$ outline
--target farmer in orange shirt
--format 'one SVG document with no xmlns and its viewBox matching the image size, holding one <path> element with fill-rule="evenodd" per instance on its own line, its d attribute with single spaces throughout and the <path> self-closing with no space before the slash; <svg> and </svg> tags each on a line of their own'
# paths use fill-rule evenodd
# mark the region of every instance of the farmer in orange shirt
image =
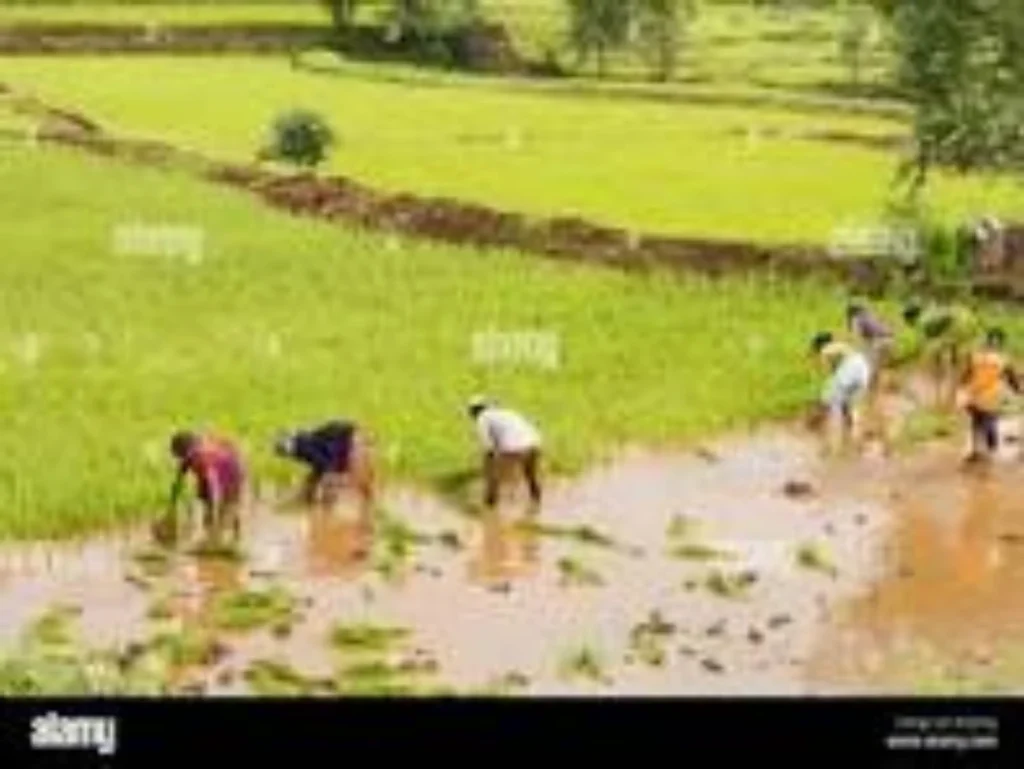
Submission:
<svg viewBox="0 0 1024 769">
<path fill-rule="evenodd" d="M 1003 329 L 993 328 L 988 331 L 983 346 L 971 355 L 962 380 L 962 400 L 970 418 L 972 443 L 971 451 L 967 458 L 968 462 L 977 462 L 990 458 L 999 447 L 999 421 L 1007 384 L 1015 393 L 1021 393 L 1021 380 L 1003 353 L 1006 337 Z"/>
</svg>

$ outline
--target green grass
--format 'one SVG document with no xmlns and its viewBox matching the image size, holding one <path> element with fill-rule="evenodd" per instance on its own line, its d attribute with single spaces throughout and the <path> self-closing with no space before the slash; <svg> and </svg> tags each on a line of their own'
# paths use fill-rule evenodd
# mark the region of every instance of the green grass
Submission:
<svg viewBox="0 0 1024 769">
<path fill-rule="evenodd" d="M 485 390 L 526 411 L 541 424 L 553 470 L 573 472 L 624 441 L 679 442 L 785 414 L 814 394 L 817 383 L 803 356 L 808 334 L 839 319 L 841 293 L 824 285 L 737 278 L 717 284 L 695 276 L 629 275 L 507 252 L 479 252 L 350 231 L 272 212 L 245 196 L 178 176 L 109 163 L 64 151 L 7 147 L 0 157 L 12 195 L 2 198 L 0 217 L 9 244 L 0 269 L 0 413 L 7 427 L 0 437 L 0 533 L 4 536 L 58 535 L 148 515 L 164 503 L 172 467 L 165 449 L 169 433 L 181 426 L 218 430 L 238 439 L 260 481 L 294 479 L 296 470 L 272 457 L 268 443 L 280 428 L 338 415 L 361 419 L 375 432 L 387 475 L 430 483 L 473 460 L 476 448 L 462 409 L 467 394 Z M 561 346 L 559 369 L 482 365 L 472 357 L 474 333 L 492 331 L 553 333 Z M 117 228 L 141 224 L 197 227 L 204 235 L 202 261 L 118 251 Z M 1018 316 L 1010 329 L 1024 333 Z"/>
<path fill-rule="evenodd" d="M 265 209 L 245 196 L 183 178 L 58 151 L 3 148 L 4 180 L 20 194 L 3 197 L 0 214 L 8 245 L 0 270 L 0 413 L 7 427 L 0 436 L 0 534 L 49 536 L 150 514 L 164 503 L 171 467 L 165 446 L 170 432 L 182 425 L 225 432 L 241 442 L 257 478 L 295 479 L 294 469 L 272 458 L 268 443 L 279 428 L 341 414 L 361 419 L 376 433 L 387 473 L 428 482 L 472 460 L 476 450 L 462 404 L 471 391 L 489 391 L 533 415 L 545 433 L 553 469 L 574 470 L 626 439 L 650 441 L 683 440 L 785 413 L 812 393 L 813 381 L 802 357 L 807 334 L 838 315 L 837 293 L 823 286 L 736 278 L 719 285 L 695 277 L 643 276 L 549 262 L 531 256 L 431 246 L 294 219 Z M 474 333 L 535 330 L 557 335 L 563 356 L 560 369 L 483 367 L 471 358 Z M 199 227 L 204 236 L 204 261 L 118 252 L 117 228 L 141 224 Z"/>
<path fill-rule="evenodd" d="M 37 56 L 3 61 L 4 80 L 57 103 L 85 111 L 116 131 L 159 137 L 230 159 L 252 159 L 264 140 L 266 128 L 280 111 L 300 104 L 323 111 L 339 133 L 340 143 L 329 168 L 389 190 L 458 197 L 537 215 L 564 214 L 654 231 L 771 242 L 788 241 L 828 244 L 839 227 L 876 222 L 884 212 L 897 159 L 896 154 L 807 136 L 828 129 L 868 136 L 903 131 L 898 121 L 873 115 L 807 113 L 774 105 L 761 107 L 672 103 L 643 98 L 611 98 L 603 91 L 580 95 L 573 84 L 530 84 L 446 75 L 410 74 L 410 69 L 351 65 L 320 73 L 291 69 L 283 59 L 252 57 L 115 57 L 43 58 Z M 1010 181 L 940 178 L 929 201 L 941 218 L 962 217 L 984 210 L 1009 213 L 1021 208 L 1024 190 Z M 211 105 L 200 119 L 192 119 L 197 104 Z"/>
</svg>

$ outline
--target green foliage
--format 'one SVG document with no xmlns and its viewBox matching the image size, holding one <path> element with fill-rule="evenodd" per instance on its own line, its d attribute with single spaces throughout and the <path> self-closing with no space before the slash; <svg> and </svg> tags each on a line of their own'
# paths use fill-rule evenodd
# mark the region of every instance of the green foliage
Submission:
<svg viewBox="0 0 1024 769">
<path fill-rule="evenodd" d="M 949 165 L 962 172 L 977 170 L 1024 169 L 1024 13 L 1019 0 L 931 0 L 927 3 L 879 3 L 893 23 L 897 41 L 897 78 L 901 89 L 916 109 L 913 125 L 915 150 L 903 168 L 902 179 L 913 194 L 926 184 L 930 171 L 937 165 Z"/>
<path fill-rule="evenodd" d="M 116 651 L 84 647 L 79 641 L 74 623 L 77 612 L 69 607 L 56 607 L 39 617 L 22 636 L 16 646 L 0 653 L 0 697 L 105 696 L 156 696 L 170 693 L 169 674 L 170 662 L 158 652 L 145 652 L 127 658 Z"/>
<path fill-rule="evenodd" d="M 857 87 L 861 84 L 864 61 L 864 57 L 870 49 L 871 37 L 874 27 L 874 17 L 868 8 L 858 4 L 846 10 L 843 26 L 840 32 L 838 42 L 839 56 L 849 71 L 852 84 Z"/>
<path fill-rule="evenodd" d="M 579 65 L 583 66 L 593 57 L 596 61 L 599 76 L 604 77 L 608 70 L 608 56 L 611 51 L 624 47 L 628 43 L 633 15 L 633 5 L 631 0 L 567 0 L 569 9 L 569 34 L 570 44 L 576 53 Z"/>
<path fill-rule="evenodd" d="M 684 25 L 697 14 L 697 0 L 630 0 L 634 6 L 637 42 L 651 69 L 653 79 L 666 82 L 671 79 L 677 68 Z"/>
<path fill-rule="evenodd" d="M 282 114 L 272 123 L 270 141 L 261 156 L 266 159 L 278 160 L 309 168 L 316 167 L 325 161 L 336 141 L 334 131 L 321 115 L 307 110 L 294 110 Z"/>
<path fill-rule="evenodd" d="M 320 0 L 321 4 L 325 6 L 330 14 L 333 26 L 338 29 L 343 29 L 348 27 L 354 20 L 356 12 L 361 4 L 360 0 Z"/>
<path fill-rule="evenodd" d="M 477 16 L 479 9 L 478 0 L 390 0 L 389 17 L 399 36 L 408 42 L 421 42 L 438 41 L 448 32 L 466 24 Z"/>
</svg>

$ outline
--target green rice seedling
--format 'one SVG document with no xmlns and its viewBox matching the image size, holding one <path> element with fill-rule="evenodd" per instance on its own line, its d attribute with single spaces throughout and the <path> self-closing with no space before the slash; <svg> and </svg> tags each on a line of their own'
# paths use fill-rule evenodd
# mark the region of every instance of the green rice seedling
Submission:
<svg viewBox="0 0 1024 769">
<path fill-rule="evenodd" d="M 559 582 L 564 587 L 600 587 L 604 585 L 605 581 L 601 574 L 578 559 L 570 556 L 558 559 L 557 566 L 560 575 Z"/>
<path fill-rule="evenodd" d="M 824 543 L 816 542 L 808 542 L 800 545 L 796 551 L 796 561 L 799 566 L 807 569 L 824 573 L 834 578 L 838 576 L 839 572 L 832 553 Z"/>
<path fill-rule="evenodd" d="M 176 669 L 214 664 L 223 653 L 224 649 L 210 630 L 192 626 L 187 626 L 177 631 L 159 633 L 152 638 L 148 645 L 148 650 L 153 653 L 163 655 L 169 665 Z"/>
<path fill-rule="evenodd" d="M 606 672 L 603 659 L 599 652 L 590 646 L 584 645 L 567 653 L 559 664 L 559 675 L 566 680 L 581 680 L 593 683 L 604 684 L 610 683 L 610 678 Z"/>
<path fill-rule="evenodd" d="M 756 573 L 750 570 L 744 570 L 733 572 L 727 572 L 720 569 L 715 569 L 710 572 L 705 581 L 706 588 L 713 594 L 720 597 L 732 599 L 741 599 L 747 597 L 750 589 L 756 583 L 758 578 Z"/>
<path fill-rule="evenodd" d="M 410 637 L 411 632 L 408 628 L 365 624 L 358 625 L 338 625 L 331 631 L 330 640 L 332 647 L 344 652 L 381 652 L 390 650 Z"/>
<path fill-rule="evenodd" d="M 257 696 L 280 697 L 300 697 L 309 696 L 317 692 L 319 688 L 316 682 L 299 673 L 289 664 L 280 660 L 262 659 L 255 661 L 246 668 L 244 676 L 251 692 Z"/>
<path fill-rule="evenodd" d="M 250 631 L 261 628 L 277 626 L 281 623 L 293 624 L 299 613 L 297 599 L 282 588 L 276 586 L 263 590 L 244 590 L 223 594 L 215 600 L 211 614 L 211 621 L 214 626 L 223 630 Z"/>
</svg>

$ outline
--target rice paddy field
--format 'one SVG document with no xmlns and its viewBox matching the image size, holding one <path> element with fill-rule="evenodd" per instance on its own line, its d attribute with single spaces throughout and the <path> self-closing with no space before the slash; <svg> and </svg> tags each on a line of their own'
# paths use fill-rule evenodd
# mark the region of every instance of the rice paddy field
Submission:
<svg viewBox="0 0 1024 769">
<path fill-rule="evenodd" d="M 11 243 L 1 267 L 4 417 L 2 530 L 5 535 L 54 534 L 145 512 L 162 502 L 166 477 L 165 437 L 177 426 L 201 425 L 245 438 L 256 468 L 275 474 L 268 446 L 277 429 L 330 414 L 355 415 L 377 432 L 392 471 L 424 480 L 465 467 L 475 456 L 461 407 L 470 393 L 489 390 L 528 407 L 544 425 L 557 462 L 568 470 L 621 440 L 670 440 L 700 435 L 788 411 L 810 393 L 803 352 L 806 335 L 837 316 L 837 295 L 826 288 L 735 280 L 714 288 L 699 279 L 643 278 L 590 268 L 555 265 L 514 253 L 482 253 L 412 243 L 295 220 L 191 180 L 113 166 L 57 150 L 4 149 L 4 180 L 22 194 L 5 197 L 0 219 Z M 492 331 L 552 334 L 558 361 L 509 369 L 474 362 L 474 336 Z M 141 225 L 173 227 L 196 236 L 168 256 L 134 253 L 119 234 Z"/>
<path fill-rule="evenodd" d="M 144 513 L 161 499 L 165 437 L 176 425 L 201 424 L 243 435 L 262 474 L 275 468 L 265 457 L 266 441 L 277 428 L 325 413 L 357 414 L 381 434 L 391 471 L 429 481 L 471 457 L 459 405 L 472 390 L 494 391 L 528 405 L 546 427 L 557 465 L 570 471 L 620 442 L 687 439 L 791 412 L 816 386 L 802 356 L 808 333 L 839 321 L 841 293 L 836 287 L 732 279 L 714 287 L 698 278 L 624 276 L 594 268 L 555 266 L 515 253 L 477 253 L 296 221 L 186 178 L 106 164 L 17 141 L 3 147 L 4 196 L 0 215 L 9 246 L 2 267 L 5 403 L 0 534 L 56 534 Z M 649 231 L 752 241 L 827 243 L 839 227 L 872 223 L 885 213 L 896 153 L 830 137 L 896 137 L 907 128 L 898 106 L 813 91 L 840 74 L 828 64 L 836 14 L 709 6 L 693 27 L 692 59 L 676 82 L 660 86 L 620 79 L 526 82 L 345 61 L 327 53 L 307 52 L 296 69 L 284 56 L 19 56 L 0 60 L 0 82 L 97 120 L 113 133 L 157 138 L 228 160 L 252 160 L 270 120 L 287 107 L 305 106 L 325 112 L 341 138 L 328 170 L 386 189 L 451 197 L 539 215 L 572 215 Z M 3 6 L 0 19 L 160 19 L 261 18 L 310 13 L 309 4 Z M 539 331 L 556 339 L 561 358 L 555 370 L 483 368 L 472 360 L 473 335 L 489 331 Z M 1022 185 L 1010 179 L 941 178 L 928 201 L 946 221 L 981 211 L 1013 212 L 1024 203 Z M 192 246 L 174 258 L 126 256 L 118 233 L 162 223 L 192 235 Z M 527 17 L 557 33 L 553 6 L 516 6 L 512 26 L 527 40 Z M 3 109 L 5 126 L 17 129 L 25 118 Z"/>
<path fill-rule="evenodd" d="M 384 696 L 475 694 L 782 694 L 872 690 L 952 693 L 1020 690 L 1021 466 L 1024 426 L 1017 409 L 991 473 L 959 473 L 961 414 L 923 406 L 926 380 L 911 373 L 872 402 L 894 445 L 836 460 L 794 422 L 823 385 L 807 349 L 814 332 L 841 327 L 849 289 L 824 278 L 627 270 L 506 249 L 459 246 L 290 213 L 182 167 L 157 168 L 40 139 L 40 121 L 23 96 L 90 118 L 112 137 L 151 139 L 222 162 L 253 164 L 274 118 L 299 106 L 324 114 L 340 139 L 321 174 L 353 178 L 376 191 L 441 197 L 539 217 L 575 217 L 645 233 L 732 240 L 752 246 L 832 244 L 839 233 L 884 222 L 911 113 L 889 87 L 890 44 L 880 24 L 871 29 L 857 82 L 837 48 L 845 11 L 705 2 L 687 28 L 675 77 L 653 83 L 637 50 L 614 54 L 607 78 L 586 67 L 561 78 L 499 77 L 353 60 L 322 50 L 252 54 L 0 54 L 0 551 L 0 642 L 22 640 L 0 655 L 0 693 Z M 167 438 L 180 427 L 232 436 L 243 450 L 256 493 L 237 550 L 160 548 L 146 525 L 163 511 L 172 472 Z M 371 431 L 385 487 L 374 529 L 317 508 L 288 515 L 282 497 L 299 470 L 272 455 L 279 430 L 353 417 Z M 478 513 L 465 479 L 478 479 L 479 446 L 464 406 L 474 393 L 487 393 L 529 415 L 543 431 L 548 484 L 541 516 L 522 522 Z M 35 23 L 164 25 L 327 24 L 319 2 L 0 2 L 0 31 Z M 1019 179 L 937 174 L 924 196 L 930 215 L 947 227 L 984 212 L 1021 220 L 1024 186 Z M 484 14 L 507 24 L 520 52 L 572 65 L 560 0 L 482 0 Z M 978 303 L 981 314 L 1009 330 L 1013 355 L 1024 355 L 1024 320 L 1018 306 Z M 903 294 L 875 305 L 895 323 Z M 360 20 L 380 21 L 381 5 L 365 2 Z"/>
<path fill-rule="evenodd" d="M 20 58 L 0 62 L 2 77 L 13 86 L 89 115 L 116 132 L 159 138 L 229 159 L 252 159 L 263 142 L 268 125 L 282 110 L 314 106 L 328 116 L 341 141 L 328 169 L 386 189 L 460 198 L 539 216 L 557 212 L 650 231 L 773 242 L 828 243 L 835 230 L 853 223 L 872 224 L 885 214 L 897 158 L 894 153 L 819 137 L 822 132 L 842 132 L 868 138 L 902 131 L 900 124 L 873 116 L 808 114 L 774 107 L 700 106 L 513 86 L 451 77 L 403 82 L 403 75 L 360 64 L 297 72 L 282 58 L 149 57 L 131 61 L 103 58 Z M 1010 214 L 1024 202 L 1020 185 L 1014 181 L 941 178 L 929 201 L 944 222 L 988 211 Z"/>
</svg>

